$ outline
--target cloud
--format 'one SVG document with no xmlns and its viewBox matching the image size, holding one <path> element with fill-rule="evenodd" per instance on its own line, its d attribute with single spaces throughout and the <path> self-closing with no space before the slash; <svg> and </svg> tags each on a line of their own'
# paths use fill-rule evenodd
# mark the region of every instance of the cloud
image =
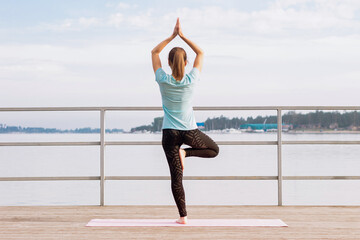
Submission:
<svg viewBox="0 0 360 240">
<path fill-rule="evenodd" d="M 107 24 L 111 26 L 118 27 L 116 28 L 120 27 L 124 20 L 124 17 L 122 13 L 118 13 L 110 15 L 107 21 Z"/>
<path fill-rule="evenodd" d="M 89 18 L 82 17 L 77 20 L 77 24 L 84 27 L 98 26 L 101 22 L 102 21 L 98 18 L 93 17 Z"/>
<path fill-rule="evenodd" d="M 65 19 L 59 22 L 51 23 L 42 23 L 38 26 L 29 28 L 30 30 L 47 31 L 61 32 L 72 31 L 82 31 L 86 30 L 103 25 L 103 19 L 94 17 L 78 17 L 80 18 L 72 19 Z"/>
<path fill-rule="evenodd" d="M 154 9 L 149 9 L 145 12 L 130 16 L 129 17 L 127 21 L 131 26 L 139 27 L 142 28 L 146 28 L 153 25 L 154 24 L 153 19 L 153 15 Z"/>
<path fill-rule="evenodd" d="M 230 9 L 219 5 L 171 9 L 150 9 L 124 5 L 118 7 L 114 6 L 102 16 L 79 17 L 41 25 L 36 34 L 41 32 L 46 39 L 59 36 L 70 41 L 60 41 L 43 44 L 35 40 L 35 44 L 25 42 L 6 44 L 0 44 L 0 72 L 4 94 L 0 96 L 1 102 L 5 105 L 48 104 L 67 105 L 142 105 L 145 97 L 149 105 L 158 105 L 160 100 L 158 89 L 154 82 L 150 58 L 150 50 L 161 40 L 171 34 L 176 18 L 180 17 L 184 32 L 203 48 L 206 53 L 202 75 L 202 82 L 197 95 L 198 105 L 225 105 L 237 102 L 246 105 L 283 104 L 284 100 L 288 105 L 315 105 L 320 102 L 332 105 L 357 103 L 354 97 L 359 88 L 359 74 L 358 67 L 360 34 L 359 19 L 360 1 L 316 0 L 275 0 L 265 8 L 250 11 L 234 8 Z M 166 54 L 172 46 L 180 45 L 187 51 L 190 62 L 195 58 L 191 49 L 178 38 L 166 47 L 160 57 L 167 72 Z M 336 93 L 338 97 L 318 98 Z M 37 84 L 36 92 L 26 91 Z M 100 30 L 102 34 L 94 34 L 93 30 Z M 48 31 L 59 32 L 58 36 L 52 32 L 47 35 Z M 132 93 L 132 89 L 137 89 L 137 94 Z M 77 39 L 77 43 L 73 44 L 72 39 Z M 219 84 L 220 79 L 227 84 Z"/>
<path fill-rule="evenodd" d="M 360 1 L 354 0 L 277 0 L 272 2 L 265 8 L 251 11 L 247 11 L 237 8 L 228 8 L 218 5 L 191 7 L 193 8 L 182 7 L 174 9 L 165 9 L 139 8 L 136 4 L 132 4 L 121 2 L 112 7 L 112 9 L 106 16 L 82 17 L 71 19 L 66 19 L 60 22 L 42 24 L 40 28 L 53 31 L 89 31 L 102 28 L 109 29 L 114 28 L 126 31 L 125 33 L 129 35 L 134 34 L 134 30 L 140 30 L 146 37 L 149 33 L 156 34 L 163 33 L 164 29 L 172 30 L 176 17 L 180 17 L 183 26 L 189 34 L 200 37 L 205 36 L 213 38 L 220 35 L 223 39 L 236 40 L 237 38 L 252 37 L 261 37 L 265 36 L 281 38 L 285 36 L 288 37 L 313 37 L 342 34 L 351 34 L 360 30 L 359 11 L 360 13 Z"/>
<path fill-rule="evenodd" d="M 109 16 L 106 22 L 107 23 L 106 27 L 127 28 L 131 28 L 133 27 L 146 29 L 154 24 L 153 21 L 153 17 L 152 15 L 153 9 L 149 9 L 145 12 L 143 12 L 136 14 L 128 14 L 120 12 L 113 14 Z"/>
<path fill-rule="evenodd" d="M 212 6 L 195 9 L 191 8 L 180 8 L 165 15 L 159 22 L 166 22 L 178 15 L 182 20 L 184 25 L 194 29 L 193 32 L 221 34 L 221 35 L 242 36 L 266 35 L 283 37 L 283 35 L 304 35 L 313 36 L 333 34 L 342 34 L 345 32 L 352 33 L 356 31 L 360 31 L 360 23 L 356 15 L 360 10 L 360 1 L 339 1 L 333 0 L 321 1 L 299 0 L 278 0 L 265 9 L 255 11 L 247 12 L 237 9 L 226 9 L 219 6 Z"/>
<path fill-rule="evenodd" d="M 122 2 L 121 2 L 117 4 L 116 8 L 122 10 L 126 9 L 125 10 L 133 8 L 137 8 L 139 6 L 136 4 L 130 4 Z"/>
<path fill-rule="evenodd" d="M 358 29 L 359 25 L 357 20 L 357 13 L 360 9 L 360 2 L 352 0 L 278 0 L 271 4 L 269 9 L 272 9 L 280 11 L 285 11 L 292 10 L 289 12 L 294 14 L 288 16 L 287 19 L 292 19 L 292 21 L 296 23 L 295 27 L 301 27 L 300 23 L 304 21 L 308 23 L 313 21 L 313 25 L 309 24 L 304 27 L 327 28 L 332 28 L 353 27 Z"/>
</svg>

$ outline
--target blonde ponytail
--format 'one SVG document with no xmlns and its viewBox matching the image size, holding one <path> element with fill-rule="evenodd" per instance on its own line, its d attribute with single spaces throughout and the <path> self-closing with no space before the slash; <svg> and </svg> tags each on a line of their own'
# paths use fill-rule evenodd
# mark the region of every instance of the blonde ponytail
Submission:
<svg viewBox="0 0 360 240">
<path fill-rule="evenodd" d="M 172 74 L 176 80 L 180 80 L 184 77 L 185 71 L 185 66 L 187 59 L 186 53 L 184 49 L 179 47 L 174 47 L 169 53 L 169 60 L 170 66 L 172 70 Z"/>
</svg>

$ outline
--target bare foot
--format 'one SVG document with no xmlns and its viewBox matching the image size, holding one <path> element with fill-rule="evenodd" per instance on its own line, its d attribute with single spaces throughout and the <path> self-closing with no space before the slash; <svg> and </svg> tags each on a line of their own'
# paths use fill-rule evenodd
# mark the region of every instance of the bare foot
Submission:
<svg viewBox="0 0 360 240">
<path fill-rule="evenodd" d="M 180 217 L 177 221 L 176 219 L 176 223 L 183 224 L 187 224 L 187 217 Z"/>
<path fill-rule="evenodd" d="M 184 170 L 185 160 L 186 154 L 185 150 L 180 148 L 179 150 L 179 154 L 182 168 L 182 170 Z"/>
</svg>

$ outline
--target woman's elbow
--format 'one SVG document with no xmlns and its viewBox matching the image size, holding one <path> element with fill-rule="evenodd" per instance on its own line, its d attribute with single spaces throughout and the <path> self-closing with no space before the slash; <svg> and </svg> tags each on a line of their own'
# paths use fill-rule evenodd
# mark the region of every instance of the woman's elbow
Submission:
<svg viewBox="0 0 360 240">
<path fill-rule="evenodd" d="M 195 53 L 198 55 L 204 55 L 204 51 L 201 49 L 197 49 L 199 50 Z"/>
<path fill-rule="evenodd" d="M 204 56 L 204 52 L 202 51 L 199 52 L 198 53 L 197 51 L 196 56 L 199 57 L 203 58 Z"/>
</svg>

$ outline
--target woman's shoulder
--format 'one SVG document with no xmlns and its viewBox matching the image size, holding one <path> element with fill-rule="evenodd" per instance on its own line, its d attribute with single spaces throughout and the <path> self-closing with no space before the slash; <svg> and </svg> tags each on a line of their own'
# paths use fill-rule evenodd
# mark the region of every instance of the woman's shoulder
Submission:
<svg viewBox="0 0 360 240">
<path fill-rule="evenodd" d="M 161 82 L 166 80 L 168 77 L 168 75 L 161 67 L 159 68 L 155 71 L 155 79 L 157 82 Z"/>
<path fill-rule="evenodd" d="M 200 79 L 200 72 L 198 68 L 194 67 L 192 69 L 187 75 L 189 78 L 189 79 L 191 82 L 196 81 Z"/>
<path fill-rule="evenodd" d="M 155 75 L 162 74 L 166 74 L 166 72 L 162 69 L 164 68 L 160 67 L 155 71 Z"/>
</svg>

